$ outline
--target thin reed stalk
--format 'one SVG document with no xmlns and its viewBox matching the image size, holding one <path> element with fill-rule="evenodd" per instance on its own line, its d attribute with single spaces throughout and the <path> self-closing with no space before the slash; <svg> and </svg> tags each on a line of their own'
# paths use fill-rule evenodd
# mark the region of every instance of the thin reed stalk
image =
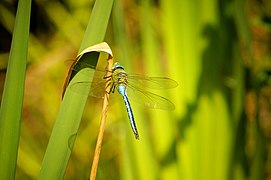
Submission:
<svg viewBox="0 0 271 180">
<path fill-rule="evenodd" d="M 90 180 L 95 180 L 97 172 L 98 164 L 99 162 L 101 149 L 103 138 L 105 127 L 106 120 L 108 107 L 109 101 L 109 94 L 107 93 L 105 93 L 104 97 L 102 113 L 100 126 L 98 135 L 95 149 L 94 156 L 92 164 L 90 176 Z M 108 69 L 111 69 L 112 67 L 113 61 L 111 60 L 112 61 L 108 61 Z M 106 92 L 109 92 L 110 89 L 109 85 L 106 90 Z"/>
</svg>

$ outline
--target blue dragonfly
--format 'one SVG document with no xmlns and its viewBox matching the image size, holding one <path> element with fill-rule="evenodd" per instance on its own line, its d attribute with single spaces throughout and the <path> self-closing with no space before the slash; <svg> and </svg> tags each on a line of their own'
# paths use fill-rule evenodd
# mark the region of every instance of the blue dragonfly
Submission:
<svg viewBox="0 0 271 180">
<path fill-rule="evenodd" d="M 122 97 L 124 101 L 130 122 L 131 127 L 133 132 L 136 139 L 139 139 L 139 134 L 136 125 L 131 105 L 129 99 L 132 98 L 136 102 L 140 103 L 149 108 L 168 110 L 173 110 L 175 107 L 173 103 L 169 100 L 163 97 L 150 92 L 143 89 L 147 88 L 152 89 L 166 89 L 173 88 L 178 86 L 177 82 L 169 78 L 163 77 L 150 77 L 142 75 L 134 74 L 128 74 L 124 69 L 124 67 L 117 62 L 113 65 L 109 76 L 105 76 L 107 70 L 98 70 L 94 67 L 84 62 L 77 62 L 82 64 L 80 65 L 77 64 L 77 67 L 81 66 L 86 67 L 91 71 L 94 71 L 95 75 L 93 81 L 89 81 L 79 82 L 71 85 L 72 90 L 79 92 L 81 88 L 88 88 L 89 92 L 88 95 L 101 98 L 103 97 L 105 93 L 114 93 L 116 89 Z M 110 86 L 110 91 L 106 92 L 107 86 Z M 77 69 L 73 68 L 74 71 L 78 71 L 82 68 Z M 63 90 L 65 91 L 66 86 Z"/>
</svg>

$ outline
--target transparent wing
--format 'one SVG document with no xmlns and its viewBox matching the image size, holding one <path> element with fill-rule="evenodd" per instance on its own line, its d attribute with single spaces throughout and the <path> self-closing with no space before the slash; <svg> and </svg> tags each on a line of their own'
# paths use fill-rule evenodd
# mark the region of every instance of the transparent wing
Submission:
<svg viewBox="0 0 271 180">
<path fill-rule="evenodd" d="M 91 96 L 99 98 L 103 98 L 105 93 L 105 84 L 107 84 L 103 82 L 97 83 L 95 83 L 86 81 L 84 82 L 79 82 L 72 84 L 70 88 L 74 92 L 81 94 L 81 92 L 89 91 L 88 95 Z"/>
<path fill-rule="evenodd" d="M 143 89 L 147 88 L 154 89 L 167 89 L 174 88 L 178 86 L 178 83 L 175 81 L 169 78 L 163 77 L 149 77 L 144 75 L 134 74 L 128 74 L 128 83 L 132 84 L 132 85 Z M 87 68 L 93 69 L 97 72 L 100 72 L 105 74 L 107 68 L 103 69 L 99 69 L 92 65 L 84 61 L 76 62 L 74 61 L 76 60 L 69 60 L 64 62 L 68 65 L 74 64 L 76 65 L 72 67 L 72 70 L 78 72 L 82 69 Z"/>
<path fill-rule="evenodd" d="M 146 88 L 161 89 L 165 89 L 177 87 L 178 83 L 170 78 L 160 77 L 150 77 L 142 75 L 134 74 L 128 74 L 127 94 L 131 100 L 137 102 L 146 106 L 147 107 L 151 108 L 169 110 L 173 110 L 175 107 L 173 103 L 167 99 L 163 97 L 147 91 L 142 90 Z M 93 81 L 84 81 L 75 83 L 70 85 L 71 90 L 75 92 L 79 93 L 83 91 L 89 90 L 89 95 L 94 97 L 103 98 L 105 93 L 106 86 L 106 80 L 104 78 L 106 71 L 104 70 L 98 70 L 93 66 L 85 62 L 79 62 L 71 69 L 78 72 L 83 69 L 87 68 L 94 73 L 94 77 Z M 88 74 L 90 73 L 85 73 Z"/>
<path fill-rule="evenodd" d="M 173 88 L 178 86 L 178 83 L 175 81 L 169 78 L 163 77 L 150 77 L 142 75 L 134 74 L 128 74 L 128 83 L 138 88 L 145 89 L 143 88 L 160 89 L 166 89 Z"/>
<path fill-rule="evenodd" d="M 99 71 L 97 71 L 93 69 L 88 69 L 89 71 L 93 71 L 94 75 L 94 77 L 92 81 L 91 80 L 87 81 L 76 82 L 70 85 L 70 89 L 74 92 L 81 94 L 81 92 L 84 92 L 89 91 L 89 94 L 87 95 L 99 98 L 103 98 L 105 93 L 106 86 L 106 82 L 111 79 L 106 79 L 104 78 L 105 72 Z"/>
<path fill-rule="evenodd" d="M 132 85 L 130 83 L 127 88 L 127 94 L 129 98 L 130 99 L 134 102 L 136 102 L 145 106 L 149 108 L 160 109 L 167 110 L 171 110 L 175 109 L 175 107 L 173 103 L 169 100 L 163 97 L 147 91 L 145 91 L 134 86 L 130 86 Z"/>
</svg>

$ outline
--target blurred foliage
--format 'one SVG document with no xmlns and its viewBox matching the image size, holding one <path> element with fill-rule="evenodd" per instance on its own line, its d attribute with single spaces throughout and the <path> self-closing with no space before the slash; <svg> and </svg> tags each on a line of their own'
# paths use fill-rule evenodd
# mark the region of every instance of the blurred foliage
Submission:
<svg viewBox="0 0 271 180">
<path fill-rule="evenodd" d="M 123 64 L 127 71 L 154 76 L 167 76 L 179 82 L 179 88 L 165 92 L 157 92 L 172 100 L 176 106 L 175 111 L 167 112 L 156 110 L 147 110 L 132 103 L 141 140 L 137 142 L 133 137 L 124 105 L 119 96 L 113 94 L 110 104 L 106 128 L 97 177 L 97 179 L 238 179 L 271 179 L 271 148 L 270 144 L 271 120 L 270 72 L 271 68 L 271 4 L 269 0 L 254 1 L 231 0 L 171 1 L 163 0 L 135 1 L 115 0 L 110 22 L 105 39 L 113 50 L 115 60 Z M 26 77 L 22 125 L 16 179 L 36 179 L 60 105 L 62 88 L 68 68 L 64 62 L 76 57 L 94 2 L 90 0 L 32 0 L 31 31 L 29 42 L 29 58 Z M 65 177 L 65 179 L 88 179 L 100 121 L 102 100 L 89 98 Z M 0 91 L 3 87 L 6 67 L 11 40 L 17 1 L 3 0 L 0 4 L 0 83 Z"/>
</svg>

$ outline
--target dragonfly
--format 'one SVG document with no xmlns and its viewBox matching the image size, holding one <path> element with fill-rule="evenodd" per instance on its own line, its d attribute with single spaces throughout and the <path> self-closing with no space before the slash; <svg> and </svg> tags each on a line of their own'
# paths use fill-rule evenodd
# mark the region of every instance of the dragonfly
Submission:
<svg viewBox="0 0 271 180">
<path fill-rule="evenodd" d="M 95 71 L 94 81 L 87 81 L 77 82 L 71 85 L 71 89 L 75 90 L 79 90 L 83 88 L 89 88 L 89 94 L 87 95 L 101 98 L 104 97 L 104 93 L 112 93 L 116 91 L 122 96 L 127 112 L 131 127 L 135 138 L 139 140 L 139 135 L 136 124 L 132 108 L 130 103 L 130 99 L 143 105 L 149 108 L 158 109 L 169 110 L 173 110 L 175 107 L 173 103 L 169 100 L 159 95 L 153 93 L 144 89 L 165 89 L 174 88 L 178 86 L 177 82 L 169 78 L 163 77 L 150 77 L 142 75 L 136 74 L 129 74 L 125 71 L 123 66 L 117 61 L 112 67 L 110 71 L 110 75 L 105 76 L 107 70 L 100 70 L 96 69 L 92 66 L 86 63 L 80 66 L 88 67 L 90 71 Z M 81 70 L 81 68 L 77 69 L 75 68 L 72 70 L 77 71 Z M 105 91 L 109 85 L 109 92 Z M 82 61 L 77 63 L 83 63 Z"/>
</svg>

